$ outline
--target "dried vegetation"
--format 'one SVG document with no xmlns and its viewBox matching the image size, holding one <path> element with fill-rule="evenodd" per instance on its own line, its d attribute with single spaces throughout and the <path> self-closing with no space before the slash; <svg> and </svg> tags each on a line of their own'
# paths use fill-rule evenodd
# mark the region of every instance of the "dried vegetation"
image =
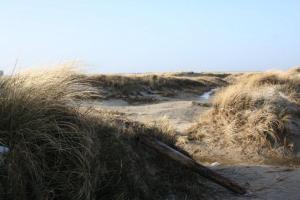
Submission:
<svg viewBox="0 0 300 200">
<path fill-rule="evenodd" d="M 300 151 L 300 68 L 294 68 L 287 71 L 273 71 L 262 73 L 252 73 L 240 75 L 235 77 L 235 81 L 230 85 L 219 91 L 215 96 L 213 102 L 213 106 L 207 113 L 200 117 L 199 121 L 195 126 L 190 129 L 190 139 L 201 144 L 202 149 L 198 151 L 198 156 L 203 158 L 215 160 L 219 159 L 225 162 L 238 162 L 242 161 L 247 162 L 278 162 L 290 160 L 299 163 Z"/>
</svg>

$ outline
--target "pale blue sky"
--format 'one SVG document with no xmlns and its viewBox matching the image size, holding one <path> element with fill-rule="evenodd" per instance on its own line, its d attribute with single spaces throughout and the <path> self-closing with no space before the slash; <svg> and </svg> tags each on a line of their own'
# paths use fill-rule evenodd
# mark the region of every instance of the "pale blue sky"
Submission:
<svg viewBox="0 0 300 200">
<path fill-rule="evenodd" d="M 53 64 L 73 60 L 77 60 L 86 64 L 91 71 L 108 72 L 181 71 L 236 71 L 263 70 L 273 68 L 285 69 L 295 65 L 300 65 L 300 0 L 294 0 L 177 0 L 97 0 L 34 0 L 10 0 L 0 2 L 0 69 L 9 70 L 18 58 L 18 69 L 30 66 Z"/>
</svg>

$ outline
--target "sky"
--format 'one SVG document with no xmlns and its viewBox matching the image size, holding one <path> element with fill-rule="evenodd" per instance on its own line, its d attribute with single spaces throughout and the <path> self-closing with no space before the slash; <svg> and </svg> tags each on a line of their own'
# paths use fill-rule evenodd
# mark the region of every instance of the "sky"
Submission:
<svg viewBox="0 0 300 200">
<path fill-rule="evenodd" d="M 106 73 L 127 72 L 198 71 L 257 71 L 271 69 L 285 69 L 300 64 L 300 0 L 294 0 L 201 0 L 96 0 L 25 0 L 10 0 L 0 2 L 0 69 L 8 73 L 13 70 L 20 70 L 31 67 L 44 66 L 51 66 L 70 61 L 83 64 L 88 72 L 102 72 Z"/>
</svg>

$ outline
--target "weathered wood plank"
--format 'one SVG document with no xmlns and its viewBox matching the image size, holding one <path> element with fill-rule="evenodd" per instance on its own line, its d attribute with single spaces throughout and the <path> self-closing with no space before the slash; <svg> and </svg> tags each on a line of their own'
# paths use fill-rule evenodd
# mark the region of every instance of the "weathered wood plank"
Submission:
<svg viewBox="0 0 300 200">
<path fill-rule="evenodd" d="M 241 194 L 245 194 L 247 190 L 240 186 L 236 183 L 214 171 L 198 163 L 192 159 L 171 147 L 160 141 L 154 138 L 142 135 L 138 138 L 140 142 L 148 146 L 149 147 L 154 149 L 160 153 L 180 163 L 193 171 L 210 180 L 236 193 Z"/>
</svg>

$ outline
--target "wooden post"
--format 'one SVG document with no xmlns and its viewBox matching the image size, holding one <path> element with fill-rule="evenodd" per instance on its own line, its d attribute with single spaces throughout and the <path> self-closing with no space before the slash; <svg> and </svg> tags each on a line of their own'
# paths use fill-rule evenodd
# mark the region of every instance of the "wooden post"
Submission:
<svg viewBox="0 0 300 200">
<path fill-rule="evenodd" d="M 225 177 L 202 165 L 198 163 L 192 159 L 171 147 L 160 141 L 154 138 L 142 135 L 138 137 L 138 138 L 140 142 L 148 146 L 149 147 L 154 149 L 160 153 L 180 163 L 193 171 L 210 180 L 236 193 L 241 194 L 245 194 L 247 190 L 243 188 L 237 184 Z"/>
</svg>

